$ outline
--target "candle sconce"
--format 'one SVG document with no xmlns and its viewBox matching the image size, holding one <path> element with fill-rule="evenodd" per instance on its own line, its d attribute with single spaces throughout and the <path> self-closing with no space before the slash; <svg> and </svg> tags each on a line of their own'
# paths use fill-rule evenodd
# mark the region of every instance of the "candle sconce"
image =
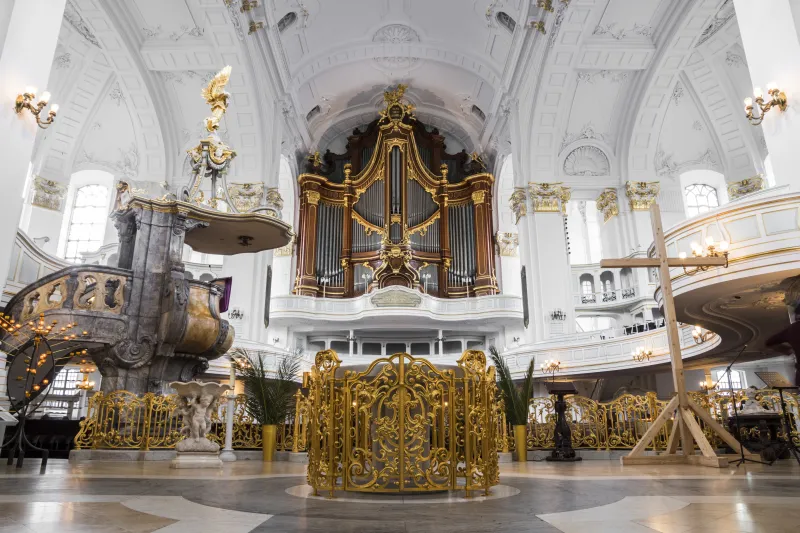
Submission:
<svg viewBox="0 0 800 533">
<path fill-rule="evenodd" d="M 32 87 L 27 87 L 24 93 L 18 95 L 15 102 L 15 111 L 19 116 L 27 108 L 34 116 L 39 127 L 45 130 L 53 123 L 59 108 L 56 103 L 51 106 L 46 119 L 39 118 L 42 110 L 47 106 L 51 96 L 49 92 L 45 91 L 36 103 L 32 103 L 36 100 L 36 93 L 37 89 Z"/>
<path fill-rule="evenodd" d="M 767 87 L 767 92 L 770 98 L 766 103 L 763 96 L 763 91 L 759 88 L 754 88 L 754 95 L 755 99 L 748 97 L 744 101 L 746 115 L 750 123 L 755 126 L 760 125 L 763 121 L 766 114 L 774 107 L 778 107 L 781 111 L 785 111 L 787 107 L 787 98 L 785 93 L 776 87 L 775 83 L 770 83 Z M 759 112 L 757 116 L 753 112 L 757 105 Z"/>
</svg>

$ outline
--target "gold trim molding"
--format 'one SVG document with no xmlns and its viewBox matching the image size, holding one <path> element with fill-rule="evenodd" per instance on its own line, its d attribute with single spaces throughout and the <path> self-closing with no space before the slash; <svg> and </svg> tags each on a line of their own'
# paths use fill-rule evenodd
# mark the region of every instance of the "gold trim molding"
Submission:
<svg viewBox="0 0 800 533">
<path fill-rule="evenodd" d="M 742 197 L 746 195 L 766 189 L 766 183 L 761 173 L 757 175 L 737 182 L 732 182 L 727 184 L 727 190 L 730 200 L 734 200 Z"/>
</svg>

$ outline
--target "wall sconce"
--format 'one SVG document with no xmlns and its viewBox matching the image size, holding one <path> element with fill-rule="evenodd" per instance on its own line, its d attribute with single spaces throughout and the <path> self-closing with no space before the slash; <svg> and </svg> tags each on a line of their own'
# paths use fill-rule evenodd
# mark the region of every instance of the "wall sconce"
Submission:
<svg viewBox="0 0 800 533">
<path fill-rule="evenodd" d="M 710 331 L 704 329 L 697 324 L 692 331 L 692 336 L 694 340 L 697 344 L 701 344 L 711 339 L 714 335 L 714 333 Z"/>
<path fill-rule="evenodd" d="M 705 238 L 705 248 L 695 241 L 690 244 L 693 257 L 725 257 L 725 263 L 724 268 L 728 268 L 728 251 L 729 243 L 724 240 L 715 244 L 713 236 L 710 235 Z M 690 276 L 702 271 L 706 271 L 711 267 L 707 266 L 701 266 L 697 267 L 692 270 L 687 270 L 685 266 L 683 268 L 685 273 Z M 685 259 L 688 255 L 684 252 L 679 252 L 679 259 Z"/>
<path fill-rule="evenodd" d="M 639 362 L 643 362 L 647 359 L 649 361 L 653 353 L 652 349 L 648 349 L 643 346 L 639 346 L 632 353 L 633 360 Z"/>
<path fill-rule="evenodd" d="M 40 118 L 40 114 L 47 105 L 51 96 L 49 92 L 45 91 L 37 103 L 33 104 L 36 99 L 36 93 L 37 89 L 33 87 L 27 87 L 24 93 L 17 96 L 15 103 L 15 111 L 18 115 L 22 113 L 24 109 L 28 109 L 35 117 L 36 121 L 40 128 L 45 129 L 52 123 L 57 114 L 59 107 L 56 103 L 52 105 L 48 114 L 48 118 L 43 120 Z"/>
<path fill-rule="evenodd" d="M 755 126 L 760 125 L 764 119 L 765 116 L 772 108 L 777 106 L 781 111 L 785 111 L 787 107 L 787 95 L 775 86 L 777 85 L 773 82 L 767 85 L 767 91 L 770 97 L 769 101 L 765 102 L 763 96 L 763 91 L 759 88 L 754 88 L 755 103 L 758 107 L 760 111 L 757 117 L 753 112 L 754 108 L 753 99 L 749 97 L 744 99 L 746 115 L 750 123 Z"/>
</svg>

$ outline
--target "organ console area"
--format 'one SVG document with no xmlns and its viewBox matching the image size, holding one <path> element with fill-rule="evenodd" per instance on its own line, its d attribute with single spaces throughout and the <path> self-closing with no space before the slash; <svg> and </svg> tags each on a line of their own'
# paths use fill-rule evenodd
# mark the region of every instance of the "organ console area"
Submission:
<svg viewBox="0 0 800 533">
<path fill-rule="evenodd" d="M 443 298 L 458 298 L 496 294 L 495 255 L 493 238 L 492 187 L 494 180 L 477 154 L 469 155 L 464 151 L 454 155 L 446 153 L 444 139 L 435 128 L 429 131 L 413 116 L 413 106 L 402 101 L 406 86 L 400 85 L 394 90 L 384 93 L 385 106 L 377 120 L 348 137 L 347 152 L 341 155 L 328 152 L 322 157 L 317 153 L 309 158 L 307 172 L 299 175 L 300 203 L 295 294 L 343 298 L 358 296 L 377 288 L 403 286 Z"/>
</svg>

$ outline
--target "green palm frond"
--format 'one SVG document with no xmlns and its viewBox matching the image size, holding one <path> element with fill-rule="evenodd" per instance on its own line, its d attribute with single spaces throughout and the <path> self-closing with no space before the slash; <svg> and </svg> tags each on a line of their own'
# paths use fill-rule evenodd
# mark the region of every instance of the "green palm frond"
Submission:
<svg viewBox="0 0 800 533">
<path fill-rule="evenodd" d="M 515 384 L 506 361 L 500 355 L 495 346 L 490 346 L 489 351 L 497 372 L 497 383 L 505 404 L 507 421 L 512 425 L 523 425 L 527 424 L 529 409 L 528 405 L 533 393 L 533 379 L 535 359 L 531 359 L 524 378 L 520 386 Z"/>
<path fill-rule="evenodd" d="M 245 408 L 248 414 L 258 423 L 264 425 L 283 424 L 294 406 L 294 395 L 297 388 L 294 378 L 298 375 L 300 368 L 300 362 L 298 357 L 293 355 L 287 355 L 280 362 L 276 372 L 268 371 L 263 360 L 257 353 L 252 355 L 242 348 L 235 348 L 231 354 L 232 358 L 238 357 L 247 363 L 238 366 L 238 373 L 243 381 L 246 398 L 245 403 Z"/>
</svg>

